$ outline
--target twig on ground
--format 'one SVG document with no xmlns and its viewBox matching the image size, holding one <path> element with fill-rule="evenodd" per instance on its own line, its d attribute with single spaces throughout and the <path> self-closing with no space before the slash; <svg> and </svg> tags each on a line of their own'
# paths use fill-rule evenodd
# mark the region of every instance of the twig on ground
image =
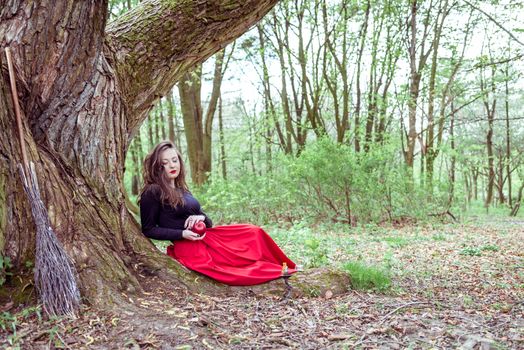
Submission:
<svg viewBox="0 0 524 350">
<path fill-rule="evenodd" d="M 390 316 L 400 310 L 407 307 L 411 307 L 415 305 L 432 305 L 431 303 L 427 302 L 412 302 L 405 304 L 398 307 L 384 316 L 379 323 L 379 325 L 386 321 L 389 317 Z"/>
</svg>

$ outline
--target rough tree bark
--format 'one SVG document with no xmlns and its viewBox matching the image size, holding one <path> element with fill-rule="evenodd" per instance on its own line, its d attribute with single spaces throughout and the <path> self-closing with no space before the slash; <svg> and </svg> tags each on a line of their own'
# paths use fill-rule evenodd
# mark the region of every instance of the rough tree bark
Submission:
<svg viewBox="0 0 524 350">
<path fill-rule="evenodd" d="M 36 162 L 42 194 L 53 228 L 78 268 L 82 295 L 90 302 L 101 307 L 120 302 L 118 291 L 132 292 L 141 289 L 137 274 L 146 272 L 160 274 L 169 280 L 202 290 L 218 291 L 226 288 L 205 279 L 194 283 L 194 275 L 160 252 L 141 234 L 139 226 L 125 206 L 123 183 L 124 161 L 129 142 L 155 102 L 169 91 L 177 80 L 194 65 L 201 62 L 248 29 L 273 7 L 277 0 L 146 1 L 106 26 L 108 1 L 43 0 L 36 2 L 13 0 L 0 0 L 0 48 L 11 47 L 17 74 L 17 83 L 23 116 L 25 140 L 30 158 Z M 19 143 L 16 136 L 5 62 L 1 62 L 0 81 L 0 238 L 0 253 L 11 257 L 18 267 L 34 256 L 35 232 L 28 205 L 15 169 L 19 157 Z"/>
</svg>

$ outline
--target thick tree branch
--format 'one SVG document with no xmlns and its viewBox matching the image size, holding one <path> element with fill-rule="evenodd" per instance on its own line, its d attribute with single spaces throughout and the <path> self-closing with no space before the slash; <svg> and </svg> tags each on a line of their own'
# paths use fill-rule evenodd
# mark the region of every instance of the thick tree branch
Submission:
<svg viewBox="0 0 524 350">
<path fill-rule="evenodd" d="M 132 135 L 156 100 L 167 93 L 181 76 L 185 72 L 197 63 L 203 61 L 231 41 L 238 37 L 261 18 L 276 4 L 278 0 L 249 0 L 245 1 L 235 0 L 185 1 L 150 0 L 143 3 L 108 25 L 106 32 L 107 38 L 108 57 L 112 57 L 112 64 L 116 69 L 125 102 L 127 106 L 128 132 Z"/>
</svg>

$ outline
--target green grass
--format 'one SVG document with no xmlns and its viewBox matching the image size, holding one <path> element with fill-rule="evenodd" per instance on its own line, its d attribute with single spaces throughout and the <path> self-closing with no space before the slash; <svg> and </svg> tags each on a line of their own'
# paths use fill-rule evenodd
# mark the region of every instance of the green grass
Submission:
<svg viewBox="0 0 524 350">
<path fill-rule="evenodd" d="M 463 248 L 460 252 L 459 254 L 461 255 L 476 256 L 481 256 L 483 251 L 484 252 L 497 252 L 499 251 L 499 247 L 497 245 L 487 244 L 480 247 L 474 247 L 472 246 Z"/>
<path fill-rule="evenodd" d="M 499 251 L 499 247 L 496 245 L 487 244 L 487 245 L 482 246 L 480 249 L 483 251 L 491 251 L 495 252 Z"/>
<path fill-rule="evenodd" d="M 351 277 L 351 287 L 358 290 L 366 290 L 385 291 L 391 288 L 391 279 L 389 271 L 385 270 L 385 269 L 367 265 L 359 262 L 347 262 L 342 267 Z"/>
<path fill-rule="evenodd" d="M 445 234 L 441 233 L 437 233 L 432 235 L 432 239 L 435 241 L 446 241 L 447 239 Z"/>
<path fill-rule="evenodd" d="M 507 205 L 503 205 L 491 206 L 487 211 L 483 202 L 479 200 L 471 202 L 467 209 L 463 214 L 465 217 L 466 221 L 472 220 L 474 221 L 480 219 L 478 218 L 492 220 L 495 218 L 507 218 L 509 215 L 511 210 L 509 209 Z M 515 219 L 521 218 L 520 219 L 524 218 L 524 210 L 520 209 Z"/>
<path fill-rule="evenodd" d="M 459 254 L 461 255 L 474 256 L 481 256 L 482 254 L 480 249 L 476 247 L 466 247 L 461 250 Z"/>
<path fill-rule="evenodd" d="M 383 241 L 387 243 L 390 247 L 395 248 L 400 248 L 405 246 L 409 244 L 410 242 L 409 240 L 403 237 L 393 236 L 388 236 L 383 239 Z"/>
<path fill-rule="evenodd" d="M 151 240 L 153 243 L 160 251 L 165 253 L 166 251 L 167 246 L 171 245 L 173 243 L 170 241 L 164 241 L 151 239 Z"/>
</svg>

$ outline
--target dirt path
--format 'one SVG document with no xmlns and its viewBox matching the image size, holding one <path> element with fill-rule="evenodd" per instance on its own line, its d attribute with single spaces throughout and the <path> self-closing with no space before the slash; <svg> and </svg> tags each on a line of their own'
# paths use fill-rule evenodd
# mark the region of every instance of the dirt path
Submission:
<svg viewBox="0 0 524 350">
<path fill-rule="evenodd" d="M 85 309 L 81 318 L 74 321 L 39 321 L 34 313 L 17 319 L 16 333 L 0 330 L 0 346 L 9 347 L 8 337 L 23 349 L 67 348 L 76 349 L 218 349 L 222 348 L 243 349 L 261 348 L 334 349 L 354 348 L 371 349 L 434 349 L 462 347 L 466 349 L 524 349 L 524 224 L 519 222 L 502 221 L 488 224 L 480 222 L 464 225 L 447 225 L 430 228 L 410 227 L 371 234 L 351 235 L 352 247 L 346 254 L 353 256 L 358 252 L 360 260 L 376 264 L 387 264 L 392 271 L 394 288 L 386 294 L 354 291 L 339 297 L 323 296 L 289 300 L 249 295 L 227 298 L 188 294 L 185 290 L 169 288 L 157 279 L 151 279 L 150 289 L 142 296 L 127 296 L 134 308 L 117 313 L 103 313 Z M 343 252 L 334 252 L 332 258 L 336 261 L 348 258 Z"/>
</svg>

